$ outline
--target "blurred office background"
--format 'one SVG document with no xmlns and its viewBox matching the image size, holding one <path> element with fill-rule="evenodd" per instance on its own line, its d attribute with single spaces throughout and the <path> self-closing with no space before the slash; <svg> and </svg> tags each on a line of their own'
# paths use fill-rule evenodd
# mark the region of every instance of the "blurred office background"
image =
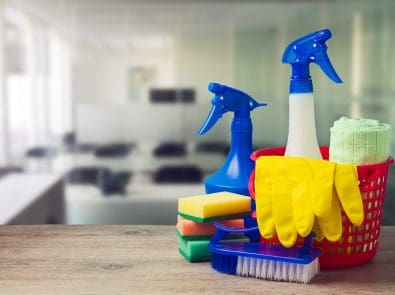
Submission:
<svg viewBox="0 0 395 295">
<path fill-rule="evenodd" d="M 290 67 L 281 63 L 282 52 L 289 42 L 302 35 L 326 27 L 332 30 L 333 38 L 328 41 L 329 55 L 344 84 L 334 85 L 314 65 L 312 72 L 316 97 L 316 116 L 319 142 L 323 145 L 329 144 L 329 129 L 340 116 L 374 118 L 395 126 L 395 37 L 395 2 L 391 0 L 262 1 L 220 0 L 216 1 L 68 0 L 0 0 L 0 208 L 0 223 L 94 223 L 175 224 L 177 197 L 204 193 L 203 179 L 223 164 L 228 149 L 231 114 L 226 115 L 207 136 L 199 137 L 195 134 L 209 111 L 211 95 L 207 90 L 208 82 L 216 81 L 242 89 L 258 100 L 267 102 L 270 106 L 253 111 L 255 149 L 286 144 L 288 123 L 288 89 Z M 395 172 L 391 168 L 383 224 L 395 224 Z M 392 137 L 392 154 L 395 154 L 395 136 Z"/>
</svg>

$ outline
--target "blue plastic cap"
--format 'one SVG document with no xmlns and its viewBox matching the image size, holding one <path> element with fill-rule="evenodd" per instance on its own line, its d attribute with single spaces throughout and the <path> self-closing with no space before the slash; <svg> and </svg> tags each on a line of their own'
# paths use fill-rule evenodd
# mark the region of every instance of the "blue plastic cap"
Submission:
<svg viewBox="0 0 395 295">
<path fill-rule="evenodd" d="M 282 59 L 282 63 L 287 63 L 292 65 L 292 73 L 290 83 L 290 93 L 308 93 L 313 92 L 313 88 L 309 68 L 309 63 L 316 63 L 327 76 L 335 83 L 343 83 L 331 63 L 327 54 L 327 50 L 326 41 L 331 38 L 332 35 L 330 29 L 324 29 L 304 36 L 290 43 L 284 52 Z"/>
</svg>

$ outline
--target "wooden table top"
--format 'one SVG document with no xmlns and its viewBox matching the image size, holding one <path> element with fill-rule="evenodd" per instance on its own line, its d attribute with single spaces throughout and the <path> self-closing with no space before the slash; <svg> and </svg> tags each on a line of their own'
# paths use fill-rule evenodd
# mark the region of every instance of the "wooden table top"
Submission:
<svg viewBox="0 0 395 295">
<path fill-rule="evenodd" d="M 395 294 L 395 227 L 386 227 L 382 229 L 378 252 L 373 260 L 363 266 L 342 270 L 323 271 L 308 285 L 268 281 L 221 274 L 212 270 L 208 263 L 200 263 L 190 264 L 178 254 L 175 227 L 169 226 L 146 226 L 124 225 L 102 226 L 91 225 L 79 226 L 51 225 L 31 225 L 27 226 L 5 225 L 0 227 L 0 294 L 7 294 L 99 294 L 203 294 L 207 293 L 242 294 L 257 293 L 272 294 L 377 294 Z"/>
</svg>

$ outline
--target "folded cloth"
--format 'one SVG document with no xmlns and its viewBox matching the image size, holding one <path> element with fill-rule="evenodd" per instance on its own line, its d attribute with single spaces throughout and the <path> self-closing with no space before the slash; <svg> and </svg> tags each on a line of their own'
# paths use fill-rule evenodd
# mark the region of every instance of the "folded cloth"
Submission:
<svg viewBox="0 0 395 295">
<path fill-rule="evenodd" d="M 346 117 L 343 117 L 334 122 L 334 126 L 330 130 L 331 134 L 330 139 L 329 160 L 338 163 L 346 163 L 360 165 L 372 164 L 386 161 L 390 154 L 390 126 L 387 124 L 381 123 L 377 120 L 369 119 L 350 119 Z"/>
</svg>

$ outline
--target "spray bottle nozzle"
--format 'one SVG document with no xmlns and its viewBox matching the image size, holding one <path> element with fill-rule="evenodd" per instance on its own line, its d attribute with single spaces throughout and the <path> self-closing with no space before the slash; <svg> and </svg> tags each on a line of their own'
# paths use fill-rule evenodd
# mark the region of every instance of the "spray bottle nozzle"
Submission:
<svg viewBox="0 0 395 295">
<path fill-rule="evenodd" d="M 309 63 L 316 63 L 329 78 L 336 83 L 340 83 L 342 82 L 332 65 L 327 54 L 327 47 L 325 42 L 332 37 L 330 29 L 324 29 L 304 36 L 290 43 L 284 52 L 282 60 L 283 63 L 287 63 L 292 65 L 292 72 L 290 90 L 291 93 L 307 93 L 313 91 L 311 79 L 309 71 Z"/>
<path fill-rule="evenodd" d="M 239 90 L 232 88 L 228 86 L 217 83 L 210 83 L 207 89 L 215 95 L 211 102 L 212 106 L 207 118 L 200 129 L 197 133 L 198 135 L 202 135 L 210 130 L 222 116 L 225 113 L 229 111 L 235 113 L 235 117 L 246 118 L 250 118 L 250 112 L 257 107 L 264 106 L 268 105 L 265 103 L 260 103 L 256 101 L 249 95 Z"/>
<path fill-rule="evenodd" d="M 208 90 L 213 93 L 215 94 L 219 94 L 225 90 L 224 87 L 225 89 L 224 85 L 218 84 L 220 83 L 213 83 L 215 82 L 208 84 Z"/>
</svg>

